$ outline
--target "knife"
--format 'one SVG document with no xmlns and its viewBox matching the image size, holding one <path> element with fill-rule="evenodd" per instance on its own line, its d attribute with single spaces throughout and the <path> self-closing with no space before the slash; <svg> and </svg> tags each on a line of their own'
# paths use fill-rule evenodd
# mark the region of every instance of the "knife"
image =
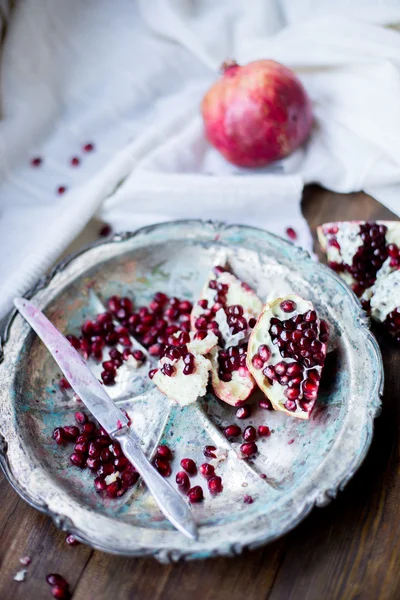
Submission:
<svg viewBox="0 0 400 600">
<path fill-rule="evenodd" d="M 182 496 L 175 490 L 167 482 L 150 463 L 141 449 L 139 440 L 129 426 L 127 417 L 114 403 L 107 393 L 104 387 L 92 373 L 80 355 L 71 345 L 68 341 L 36 306 L 24 298 L 14 298 L 14 304 L 20 313 L 29 324 L 48 349 L 71 386 L 85 405 L 113 440 L 117 440 L 120 444 L 125 455 L 140 474 L 153 497 L 166 518 L 180 531 L 189 538 L 197 539 L 198 535 L 196 526 L 188 506 Z"/>
</svg>

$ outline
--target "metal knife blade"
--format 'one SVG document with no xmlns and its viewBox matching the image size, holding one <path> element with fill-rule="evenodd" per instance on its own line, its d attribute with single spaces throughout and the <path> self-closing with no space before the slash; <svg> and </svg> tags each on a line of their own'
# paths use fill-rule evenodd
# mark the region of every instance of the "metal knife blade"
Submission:
<svg viewBox="0 0 400 600">
<path fill-rule="evenodd" d="M 143 478 L 147 486 L 163 513 L 174 526 L 188 537 L 197 540 L 197 529 L 188 506 L 185 501 L 152 466 L 142 451 L 138 438 L 129 427 L 127 417 L 114 403 L 104 388 L 90 370 L 80 355 L 71 345 L 68 341 L 36 306 L 24 298 L 14 298 L 14 305 L 47 347 L 71 386 L 90 411 L 112 438 L 118 440 L 126 456 L 132 463 Z"/>
</svg>

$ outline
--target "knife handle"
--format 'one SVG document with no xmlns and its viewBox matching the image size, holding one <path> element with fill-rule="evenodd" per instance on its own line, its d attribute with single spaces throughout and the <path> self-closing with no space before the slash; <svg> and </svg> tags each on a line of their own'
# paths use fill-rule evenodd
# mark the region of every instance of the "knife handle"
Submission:
<svg viewBox="0 0 400 600">
<path fill-rule="evenodd" d="M 193 539 L 197 539 L 198 535 L 197 528 L 187 503 L 183 497 L 167 482 L 151 464 L 141 448 L 138 440 L 131 430 L 125 427 L 112 433 L 112 437 L 118 440 L 125 455 L 141 475 L 147 487 L 163 513 L 175 526 L 178 529 L 187 536 Z"/>
</svg>

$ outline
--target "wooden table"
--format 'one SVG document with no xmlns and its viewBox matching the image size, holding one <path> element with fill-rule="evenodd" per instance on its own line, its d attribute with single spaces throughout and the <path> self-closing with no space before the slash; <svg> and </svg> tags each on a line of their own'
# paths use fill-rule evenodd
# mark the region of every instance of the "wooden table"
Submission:
<svg viewBox="0 0 400 600">
<path fill-rule="evenodd" d="M 65 543 L 65 534 L 57 530 L 50 519 L 32 509 L 14 492 L 1 474 L 0 479 L 1 508 L 0 519 L 0 600 L 40 600 L 52 597 L 44 577 L 50 572 L 60 572 L 70 584 L 74 600 L 174 600 L 178 599 L 203 600 L 328 600 L 336 598 L 351 600 L 400 599 L 400 467 L 399 444 L 400 404 L 400 380 L 398 376 L 399 352 L 377 327 L 376 331 L 383 353 L 386 381 L 382 414 L 378 419 L 371 449 L 362 467 L 338 498 L 325 509 L 315 509 L 303 523 L 285 537 L 266 547 L 235 558 L 225 558 L 163 566 L 150 559 L 133 559 L 110 556 L 81 545 L 72 548 Z M 314 233 L 316 225 L 331 220 L 394 218 L 391 213 L 365 194 L 338 195 L 313 186 L 306 190 L 303 203 L 304 213 Z M 19 558 L 25 555 L 33 557 L 26 580 L 20 584 L 12 580 L 20 567 Z"/>
</svg>

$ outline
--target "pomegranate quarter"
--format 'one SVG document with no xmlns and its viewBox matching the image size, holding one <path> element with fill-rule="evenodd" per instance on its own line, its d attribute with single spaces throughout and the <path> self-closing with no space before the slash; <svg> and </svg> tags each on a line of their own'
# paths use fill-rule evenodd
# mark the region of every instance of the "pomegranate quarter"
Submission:
<svg viewBox="0 0 400 600">
<path fill-rule="evenodd" d="M 192 329 L 198 330 L 199 335 L 203 331 L 211 331 L 217 335 L 219 340 L 219 345 L 215 346 L 208 355 L 211 362 L 211 382 L 214 393 L 221 400 L 232 405 L 239 405 L 248 399 L 256 387 L 255 382 L 246 365 L 247 349 L 247 341 L 251 332 L 262 309 L 262 303 L 253 290 L 245 283 L 221 266 L 217 266 L 204 287 L 199 301 L 194 305 L 191 316 Z"/>
<path fill-rule="evenodd" d="M 360 297 L 362 305 L 371 315 L 373 319 L 383 324 L 396 341 L 400 343 L 400 222 L 390 221 L 364 222 L 360 221 L 328 223 L 318 227 L 318 238 L 322 248 L 327 256 L 329 266 L 339 274 L 352 288 L 355 293 Z"/>
<path fill-rule="evenodd" d="M 312 303 L 305 300 L 298 295 L 292 294 L 266 305 L 254 329 L 249 341 L 247 364 L 258 385 L 272 403 L 273 408 L 302 419 L 308 419 L 316 402 L 322 368 L 326 357 L 329 328 L 326 322 L 319 318 Z"/>
<path fill-rule="evenodd" d="M 312 126 L 312 112 L 310 99 L 300 81 L 290 69 L 272 60 L 257 60 L 241 67 L 234 61 L 226 62 L 222 67 L 222 77 L 207 91 L 202 103 L 202 113 L 206 136 L 210 143 L 230 162 L 241 167 L 261 167 L 287 156 L 307 140 Z"/>
</svg>

